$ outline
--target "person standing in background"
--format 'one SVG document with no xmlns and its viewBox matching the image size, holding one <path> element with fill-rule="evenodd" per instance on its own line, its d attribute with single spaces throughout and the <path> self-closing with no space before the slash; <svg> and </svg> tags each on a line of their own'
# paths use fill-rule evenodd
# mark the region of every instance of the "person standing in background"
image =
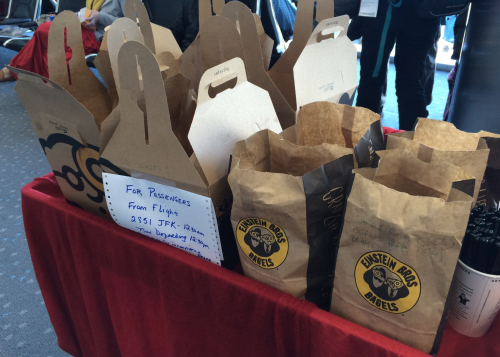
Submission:
<svg viewBox="0 0 500 357">
<path fill-rule="evenodd" d="M 419 9 L 423 0 L 379 0 L 377 17 L 359 17 L 360 27 L 360 33 L 363 39 L 360 62 L 361 68 L 356 106 L 364 107 L 380 114 L 382 107 L 382 94 L 388 68 L 388 61 L 392 48 L 396 45 L 395 55 L 396 79 L 396 94 L 398 98 L 399 122 L 399 130 L 411 130 L 418 117 L 428 117 L 426 94 L 422 79 L 424 73 L 427 55 L 435 43 L 436 35 L 440 26 L 440 18 L 430 19 L 419 17 Z"/>
</svg>

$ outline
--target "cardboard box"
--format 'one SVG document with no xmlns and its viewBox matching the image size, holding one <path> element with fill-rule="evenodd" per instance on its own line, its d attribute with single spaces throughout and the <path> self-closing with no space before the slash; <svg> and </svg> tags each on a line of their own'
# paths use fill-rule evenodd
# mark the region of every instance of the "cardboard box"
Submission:
<svg viewBox="0 0 500 357">
<path fill-rule="evenodd" d="M 146 46 L 136 41 L 127 41 L 119 51 L 118 64 L 121 93 L 119 107 L 121 118 L 112 137 L 102 154 L 102 158 L 117 165 L 120 170 L 134 177 L 163 179 L 170 185 L 211 198 L 214 204 L 219 224 L 225 260 L 231 260 L 237 255 L 233 236 L 225 237 L 224 230 L 221 226 L 226 220 L 231 233 L 229 218 L 231 195 L 227 182 L 230 154 L 234 144 L 261 129 L 267 128 L 279 132 L 281 128 L 267 92 L 253 85 L 247 81 L 242 59 L 235 58 L 207 71 L 201 78 L 198 99 L 198 103 L 189 134 L 189 140 L 195 154 L 190 157 L 174 134 L 169 113 L 169 105 L 158 63 L 154 56 Z M 233 78 L 237 78 L 235 87 L 222 92 L 211 98 L 208 91 L 212 87 L 222 87 Z M 142 76 L 143 95 L 139 76 L 139 72 Z M 108 166 L 104 171 L 114 173 Z"/>
<path fill-rule="evenodd" d="M 293 40 L 288 48 L 284 53 L 269 71 L 269 75 L 278 88 L 293 110 L 297 110 L 293 69 L 300 55 L 307 44 L 311 35 L 313 26 L 313 20 L 315 5 L 316 3 L 316 21 L 320 21 L 334 17 L 334 2 L 330 0 L 303 0 L 298 3 L 294 29 L 294 33 Z"/>
<path fill-rule="evenodd" d="M 131 19 L 131 20 L 140 24 L 140 31 L 144 37 L 144 42 L 154 55 L 158 55 L 164 52 L 170 52 L 176 60 L 183 54 L 173 35 L 170 30 L 161 26 L 151 23 L 145 6 L 140 0 L 128 0 L 125 2 L 124 13 L 125 17 Z"/>
<path fill-rule="evenodd" d="M 327 101 L 333 103 L 338 103 L 344 93 L 347 93 L 352 102 L 357 85 L 357 51 L 354 45 L 347 37 L 347 31 L 349 24 L 349 17 L 346 15 L 324 20 L 317 25 L 293 68 L 294 80 L 296 94 L 297 108 L 316 101 Z"/>
<path fill-rule="evenodd" d="M 80 22 L 77 15 L 67 10 L 58 15 L 53 22 L 49 31 L 48 48 L 48 63 L 50 80 L 39 75 L 14 68 L 10 68 L 19 78 L 15 88 L 26 110 L 64 196 L 69 203 L 105 218 L 110 219 L 104 197 L 102 182 L 102 170 L 99 164 L 99 154 L 101 137 L 100 132 L 102 125 L 113 109 L 114 100 L 112 95 L 94 75 L 87 66 L 83 47 Z M 64 32 L 67 36 L 66 44 L 72 49 L 72 57 L 68 65 L 66 61 Z"/>
</svg>

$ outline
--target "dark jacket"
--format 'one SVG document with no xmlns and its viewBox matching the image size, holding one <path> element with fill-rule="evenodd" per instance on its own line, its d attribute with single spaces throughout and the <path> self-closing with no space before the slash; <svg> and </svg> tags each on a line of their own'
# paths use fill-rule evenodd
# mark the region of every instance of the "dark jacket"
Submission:
<svg viewBox="0 0 500 357">
<path fill-rule="evenodd" d="M 182 10 L 173 26 L 170 29 L 181 49 L 184 52 L 195 39 L 199 31 L 199 17 L 198 0 L 184 0 L 184 4 Z"/>
</svg>

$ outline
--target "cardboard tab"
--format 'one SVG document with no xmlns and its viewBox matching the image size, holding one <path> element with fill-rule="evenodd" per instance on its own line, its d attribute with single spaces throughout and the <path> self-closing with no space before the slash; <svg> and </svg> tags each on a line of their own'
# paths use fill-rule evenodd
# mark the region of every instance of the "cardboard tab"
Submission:
<svg viewBox="0 0 500 357">
<path fill-rule="evenodd" d="M 157 54 L 155 47 L 155 43 L 153 35 L 153 32 L 147 11 L 142 1 L 138 0 L 126 0 L 124 7 L 124 13 L 125 17 L 130 19 L 136 23 L 138 22 L 140 27 L 140 31 L 143 35 L 144 39 L 144 43 L 153 54 Z"/>
<path fill-rule="evenodd" d="M 239 58 L 235 58 L 205 72 L 200 82 L 198 104 L 188 137 L 209 185 L 213 184 L 227 175 L 230 155 L 232 150 L 237 142 L 245 139 L 256 132 L 265 129 L 269 129 L 277 133 L 281 132 L 281 128 L 268 93 L 247 81 L 243 60 Z M 208 92 L 210 86 L 221 85 L 236 76 L 237 82 L 234 88 L 223 91 L 214 98 L 210 98 Z"/>
<path fill-rule="evenodd" d="M 287 128 L 295 124 L 295 113 L 266 72 L 263 63 L 262 54 L 257 25 L 253 15 L 248 7 L 244 4 L 238 1 L 228 2 L 222 11 L 222 15 L 229 19 L 239 29 L 243 50 L 246 70 L 249 82 L 253 83 L 263 89 L 268 91 L 281 124 L 282 128 Z"/>
<path fill-rule="evenodd" d="M 204 71 L 237 57 L 244 58 L 243 49 L 238 31 L 233 23 L 225 17 L 221 16 L 212 16 L 206 20 L 203 26 L 200 30 L 200 36 L 201 52 Z"/>
<path fill-rule="evenodd" d="M 77 15 L 70 11 L 63 11 L 54 19 L 49 30 L 47 54 L 49 74 L 50 79 L 66 90 L 90 112 L 93 116 L 98 128 L 112 110 L 113 101 L 107 90 L 95 75 L 91 72 L 86 63 L 84 49 L 82 39 L 81 26 Z M 72 51 L 72 56 L 67 66 L 66 63 L 65 39 L 64 38 L 66 29 L 67 45 Z"/>
<path fill-rule="evenodd" d="M 125 42 L 130 41 L 137 41 L 143 43 L 143 36 L 136 23 L 128 18 L 118 18 L 110 28 L 107 33 L 108 51 L 116 87 L 116 88 L 120 96 L 120 84 L 121 82 L 119 77 L 118 62 L 118 57 L 119 51 Z"/>
<path fill-rule="evenodd" d="M 114 134 L 103 153 L 103 157 L 129 172 L 134 171 L 146 173 L 150 175 L 174 181 L 178 188 L 206 196 L 208 194 L 206 186 L 172 131 L 167 100 L 159 66 L 154 56 L 145 45 L 136 41 L 127 41 L 120 50 L 118 58 L 121 91 L 119 107 L 121 114 L 121 119 Z M 144 104 L 139 102 L 141 94 L 138 65 L 142 74 L 144 89 Z"/>
<path fill-rule="evenodd" d="M 349 25 L 349 16 L 342 16 L 324 20 L 317 25 L 293 69 L 297 104 L 297 108 L 316 101 L 325 101 L 337 103 L 344 93 L 348 93 L 349 97 L 353 96 L 357 86 L 357 51 L 354 45 L 347 37 L 347 29 Z M 338 36 L 334 37 L 335 32 L 339 32 Z"/>
<path fill-rule="evenodd" d="M 139 0 L 127 0 L 125 3 L 125 17 L 126 17 L 139 24 L 140 30 L 144 37 L 144 42 L 153 54 L 157 55 L 163 52 L 169 52 L 173 54 L 176 59 L 177 59 L 181 56 L 182 52 L 173 35 L 169 29 L 163 27 L 150 22 L 149 16 L 145 5 Z"/>
<path fill-rule="evenodd" d="M 274 41 L 265 33 L 260 17 L 256 14 L 252 14 L 254 17 L 259 37 L 264 66 L 266 73 L 269 69 L 272 52 L 274 45 Z"/>
<path fill-rule="evenodd" d="M 316 21 L 320 22 L 322 20 L 334 17 L 334 2 L 331 0 L 301 0 L 298 5 L 294 28 L 294 33 L 293 40 L 288 48 L 272 68 L 269 72 L 269 75 L 285 98 L 293 109 L 297 111 L 293 75 L 293 69 L 299 57 L 306 45 L 311 35 L 313 26 L 315 3 L 316 5 Z"/>
</svg>

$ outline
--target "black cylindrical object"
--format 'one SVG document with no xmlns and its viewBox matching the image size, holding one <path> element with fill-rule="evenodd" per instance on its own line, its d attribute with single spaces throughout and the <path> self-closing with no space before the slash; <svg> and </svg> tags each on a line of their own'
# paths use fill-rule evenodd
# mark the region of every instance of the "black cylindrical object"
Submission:
<svg viewBox="0 0 500 357">
<path fill-rule="evenodd" d="M 500 52 L 500 0 L 476 0 L 472 2 L 460 63 L 450 109 L 449 120 L 459 129 L 470 132 L 477 132 L 481 130 L 500 133 L 500 68 L 499 64 Z"/>
</svg>

